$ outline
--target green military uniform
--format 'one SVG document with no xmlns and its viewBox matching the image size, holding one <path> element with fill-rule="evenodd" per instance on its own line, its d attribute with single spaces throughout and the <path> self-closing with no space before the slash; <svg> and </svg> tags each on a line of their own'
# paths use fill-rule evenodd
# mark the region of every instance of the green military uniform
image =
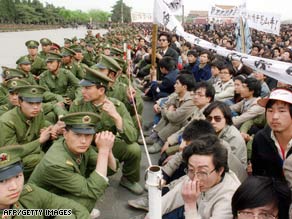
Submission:
<svg viewBox="0 0 292 219">
<path fill-rule="evenodd" d="M 3 114 L 0 118 L 0 146 L 11 145 L 19 144 L 19 145 L 23 146 L 24 150 L 22 157 L 24 165 L 24 171 L 27 177 L 31 173 L 35 166 L 36 166 L 43 156 L 43 152 L 41 150 L 41 145 L 39 141 L 40 134 L 40 130 L 45 127 L 49 125 L 45 120 L 43 112 L 29 120 L 26 117 L 19 107 L 16 107 L 11 110 Z M 40 86 L 30 85 L 18 87 L 15 90 L 24 101 L 31 102 L 41 102 L 42 98 L 45 88 Z"/>
<path fill-rule="evenodd" d="M 5 209 L 0 209 L 0 218 L 13 219 L 11 218 L 18 219 L 26 218 L 35 219 L 40 219 L 45 218 L 45 209 L 68 209 L 72 211 L 72 215 L 65 217 L 60 216 L 54 217 L 59 219 L 61 218 L 74 219 L 72 218 L 81 219 L 87 219 L 90 217 L 88 211 L 82 206 L 76 202 L 56 195 L 51 193 L 32 184 L 26 184 L 23 188 L 19 198 L 14 204 L 10 206 L 10 209 L 18 210 L 27 209 L 38 209 L 42 210 L 42 214 L 40 214 L 33 216 L 26 216 L 18 215 L 14 216 L 2 215 L 5 213 Z M 22 166 L 20 160 L 20 156 L 23 152 L 23 148 L 18 146 L 0 147 L 0 181 L 6 180 L 11 178 L 21 173 L 22 171 Z M 0 201 L 0 205 L 5 205 L 8 203 L 1 203 Z M 16 185 L 19 186 L 23 185 Z"/>
<path fill-rule="evenodd" d="M 115 83 L 110 87 L 109 88 L 107 94 L 110 97 L 112 97 L 117 99 L 124 103 L 130 114 L 131 115 L 134 122 L 135 127 L 136 127 L 138 131 L 139 129 L 135 112 L 133 105 L 133 102 L 130 102 L 127 96 L 127 93 L 128 85 L 124 83 L 115 81 Z M 121 68 L 119 64 L 112 58 L 101 54 L 100 63 L 93 68 L 104 68 L 101 66 L 103 66 L 114 72 L 118 72 Z M 137 108 L 137 111 L 139 115 L 139 119 L 143 118 L 142 117 L 143 107 L 144 106 L 140 91 L 136 89 L 135 103 Z"/>
<path fill-rule="evenodd" d="M 80 64 L 79 64 L 73 60 L 73 56 L 76 54 L 75 51 L 72 50 L 68 48 L 63 48 L 62 57 L 71 56 L 71 62 L 67 64 L 62 63 L 62 65 L 61 67 L 68 70 L 72 72 L 74 76 L 78 78 L 78 79 L 82 79 L 84 77 L 84 73 L 82 68 Z"/>
<path fill-rule="evenodd" d="M 40 76 L 39 84 L 45 87 L 49 90 L 45 92 L 45 99 L 49 99 L 50 97 L 48 96 L 53 96 L 58 100 L 56 101 L 62 102 L 64 98 L 62 97 L 68 97 L 72 100 L 73 100 L 77 97 L 81 96 L 81 90 L 79 84 L 79 80 L 69 71 L 65 69 L 59 68 L 57 74 L 53 74 L 49 71 L 48 70 L 42 73 Z M 60 61 L 61 57 L 59 54 L 51 53 L 50 54 L 47 59 L 47 61 L 57 60 Z"/>
<path fill-rule="evenodd" d="M 36 57 L 31 57 L 30 55 L 26 55 L 27 59 L 28 57 L 31 63 L 32 63 L 31 72 L 32 74 L 37 76 L 41 74 L 45 69 L 46 71 L 46 65 L 44 60 L 38 55 L 34 56 Z M 37 41 L 31 40 L 29 41 L 28 41 L 24 44 L 28 47 L 26 48 L 38 48 L 39 44 Z"/>
<path fill-rule="evenodd" d="M 41 45 L 44 46 L 52 45 L 52 41 L 47 38 L 42 38 L 40 41 Z M 47 57 L 47 53 L 43 52 L 45 51 L 40 51 L 39 53 L 39 57 L 40 57 L 45 61 Z"/>
<path fill-rule="evenodd" d="M 83 205 L 90 211 L 92 210 L 96 202 L 103 194 L 108 185 L 108 180 L 95 171 L 97 160 L 97 152 L 90 146 L 86 152 L 80 155 L 73 154 L 68 148 L 65 139 L 60 140 L 55 142 L 47 152 L 43 159 L 32 174 L 29 181 L 49 191 L 67 198 L 74 200 Z M 94 126 L 98 123 L 99 117 L 93 113 L 75 113 L 73 114 L 69 114 L 60 119 L 65 122 L 66 126 L 70 126 L 73 132 L 86 134 L 95 134 Z"/>
<path fill-rule="evenodd" d="M 29 82 L 29 84 L 33 85 L 37 85 L 37 83 L 35 79 L 35 78 L 31 72 L 24 72 L 20 67 L 20 65 L 25 64 L 23 65 L 28 64 L 32 65 L 31 64 L 30 59 L 26 56 L 24 56 L 20 58 L 16 61 L 17 66 L 18 64 L 17 69 L 18 69 L 23 72 L 24 76 L 24 80 L 28 82 Z"/>
<path fill-rule="evenodd" d="M 0 105 L 3 105 L 8 103 L 8 90 L 7 85 L 6 85 L 9 80 L 16 78 L 24 78 L 24 72 L 21 71 L 17 69 L 14 69 L 2 66 L 3 72 L 3 76 L 4 82 L 1 84 L 0 89 Z"/>
<path fill-rule="evenodd" d="M 116 110 L 122 118 L 123 124 L 123 130 L 117 130 L 115 123 L 111 117 L 104 111 L 102 110 L 102 106 L 97 106 L 90 102 L 86 102 L 82 100 L 78 100 L 74 101 L 70 108 L 70 112 L 92 112 L 96 113 L 101 117 L 100 122 L 96 125 L 97 132 L 108 130 L 116 134 L 115 142 L 113 148 L 113 154 L 120 162 L 124 162 L 123 168 L 122 172 L 124 177 L 131 182 L 139 182 L 140 172 L 141 150 L 139 146 L 135 141 L 137 140 L 137 132 L 135 128 L 131 117 L 124 104 L 118 100 L 112 98 L 108 98 L 115 106 Z M 95 85 L 94 83 L 105 86 L 112 80 L 95 70 L 86 67 L 86 73 L 85 78 L 79 83 L 83 86 L 90 86 Z M 141 193 L 140 191 L 136 193 Z"/>
<path fill-rule="evenodd" d="M 84 58 L 83 58 L 82 62 L 88 66 L 92 66 L 96 64 L 97 58 L 96 54 L 94 50 L 92 51 L 90 51 L 86 50 L 84 54 Z M 87 47 L 93 47 L 93 43 L 89 42 L 87 43 Z"/>
<path fill-rule="evenodd" d="M 9 94 L 15 93 L 14 92 L 15 88 L 19 87 L 20 86 L 31 85 L 28 82 L 22 79 L 12 79 L 7 82 L 6 87 L 8 88 Z M 9 102 L 5 104 L 0 106 L 0 116 L 6 112 L 14 108 L 15 106 L 13 105 Z"/>
</svg>

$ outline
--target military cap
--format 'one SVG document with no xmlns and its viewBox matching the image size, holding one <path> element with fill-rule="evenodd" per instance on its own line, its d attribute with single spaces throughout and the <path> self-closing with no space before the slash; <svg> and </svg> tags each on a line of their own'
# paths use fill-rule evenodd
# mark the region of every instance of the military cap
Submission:
<svg viewBox="0 0 292 219">
<path fill-rule="evenodd" d="M 17 87 L 23 86 L 30 85 L 30 83 L 24 80 L 20 79 L 12 79 L 8 81 L 6 85 L 6 88 L 7 86 L 9 92 L 14 92 Z"/>
<path fill-rule="evenodd" d="M 95 64 L 97 65 L 91 66 L 94 67 L 96 69 L 107 69 L 107 68 L 104 64 L 100 63 Z"/>
<path fill-rule="evenodd" d="M 96 133 L 95 128 L 97 124 L 100 120 L 100 118 L 97 114 L 90 112 L 79 112 L 75 113 L 70 113 L 60 118 L 60 120 L 64 122 L 65 123 L 67 128 L 71 129 L 73 132 L 83 134 L 94 134 Z"/>
<path fill-rule="evenodd" d="M 95 46 L 93 45 L 95 44 L 91 41 L 87 41 L 89 42 L 86 42 L 86 46 L 91 47 Z"/>
<path fill-rule="evenodd" d="M 38 48 L 39 44 L 40 43 L 34 40 L 30 40 L 26 42 L 25 45 L 29 48 Z"/>
<path fill-rule="evenodd" d="M 31 64 L 31 62 L 28 56 L 23 56 L 19 58 L 16 62 L 17 65 L 24 64 Z"/>
<path fill-rule="evenodd" d="M 90 68 L 86 66 L 84 66 L 85 72 L 84 80 L 83 78 L 79 83 L 82 87 L 83 86 L 87 87 L 85 86 L 99 85 L 107 87 L 108 83 L 110 82 L 114 82 L 114 81 L 97 70 Z"/>
<path fill-rule="evenodd" d="M 78 41 L 77 37 L 75 36 L 74 36 L 71 41 L 73 42 Z"/>
<path fill-rule="evenodd" d="M 79 38 L 80 43 L 81 42 L 85 42 L 85 39 L 83 38 Z"/>
<path fill-rule="evenodd" d="M 103 45 L 103 49 L 111 49 L 111 48 L 110 44 L 107 43 Z"/>
<path fill-rule="evenodd" d="M 126 73 L 127 67 L 127 63 L 124 59 L 116 57 L 113 57 L 113 58 L 121 67 L 124 73 L 125 71 Z"/>
<path fill-rule="evenodd" d="M 100 57 L 99 63 L 102 64 L 112 71 L 117 72 L 120 70 L 122 70 L 121 66 L 118 63 L 118 62 L 111 57 L 101 54 Z"/>
<path fill-rule="evenodd" d="M 64 47 L 61 54 L 62 57 L 71 56 L 77 55 L 76 54 L 76 52 L 71 49 L 67 48 Z"/>
<path fill-rule="evenodd" d="M 81 53 L 82 52 L 82 48 L 78 45 L 73 45 L 71 46 L 70 47 L 71 51 L 72 49 L 75 53 L 78 52 L 76 53 Z"/>
<path fill-rule="evenodd" d="M 55 60 L 60 61 L 62 57 L 60 54 L 52 52 L 48 52 L 48 53 L 47 57 L 46 62 L 55 61 Z"/>
<path fill-rule="evenodd" d="M 41 45 L 47 46 L 45 45 L 51 45 L 52 44 L 51 40 L 50 40 L 47 38 L 42 38 L 40 41 Z"/>
<path fill-rule="evenodd" d="M 21 162 L 21 158 L 23 151 L 24 150 L 22 146 L 7 146 L 3 147 L 0 147 L 0 181 L 2 181 L 10 178 L 15 176 L 20 173 L 23 172 L 23 166 Z"/>
<path fill-rule="evenodd" d="M 123 51 L 117 48 L 113 47 L 111 49 L 111 54 L 116 55 L 123 55 Z"/>
<path fill-rule="evenodd" d="M 14 91 L 17 92 L 20 97 L 22 97 L 23 100 L 27 102 L 42 102 L 43 98 L 43 95 L 46 90 L 46 88 L 38 85 L 25 85 L 27 86 L 22 86 L 16 87 Z"/>
<path fill-rule="evenodd" d="M 70 39 L 66 38 L 64 38 L 64 43 L 72 43 L 72 41 Z"/>
<path fill-rule="evenodd" d="M 23 78 L 25 75 L 26 74 L 22 71 L 18 69 L 9 68 L 4 66 L 2 66 L 3 72 L 3 77 L 5 80 L 9 80 L 13 78 Z"/>
</svg>

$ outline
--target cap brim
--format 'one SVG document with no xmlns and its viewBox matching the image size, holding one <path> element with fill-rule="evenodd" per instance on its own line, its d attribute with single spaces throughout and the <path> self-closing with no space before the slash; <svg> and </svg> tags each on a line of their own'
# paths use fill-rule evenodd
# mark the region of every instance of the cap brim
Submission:
<svg viewBox="0 0 292 219">
<path fill-rule="evenodd" d="M 85 134 L 95 134 L 96 132 L 94 127 L 90 127 L 86 128 L 82 127 L 78 128 L 79 127 L 72 127 L 70 128 L 74 133 Z"/>
<path fill-rule="evenodd" d="M 31 62 L 20 62 L 22 63 L 18 63 L 21 64 L 31 64 Z"/>
<path fill-rule="evenodd" d="M 39 103 L 43 101 L 43 98 L 41 97 L 22 97 L 22 100 L 26 102 L 28 102 Z"/>
<path fill-rule="evenodd" d="M 21 163 L 22 162 L 19 162 L 15 163 L 7 167 L 3 170 L 4 169 L 0 169 L 0 181 L 2 181 L 6 179 L 8 179 L 15 176 L 20 173 L 23 172 L 23 167 Z"/>
<path fill-rule="evenodd" d="M 79 82 L 79 86 L 80 85 L 84 87 L 91 86 L 95 85 L 96 84 L 92 82 L 85 79 L 83 79 Z"/>
</svg>

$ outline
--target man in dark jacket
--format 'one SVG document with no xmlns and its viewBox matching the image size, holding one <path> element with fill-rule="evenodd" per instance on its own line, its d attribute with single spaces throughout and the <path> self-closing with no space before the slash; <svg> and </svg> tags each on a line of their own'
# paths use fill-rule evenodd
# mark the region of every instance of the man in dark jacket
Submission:
<svg viewBox="0 0 292 219">
<path fill-rule="evenodd" d="M 157 72 L 155 68 L 150 69 L 151 81 L 150 87 L 145 91 L 145 95 L 153 99 L 154 100 L 158 100 L 159 98 L 166 97 L 172 93 L 174 92 L 174 86 L 178 72 L 174 60 L 170 57 L 163 57 L 159 62 L 160 71 L 163 74 L 161 82 L 157 80 Z"/>
<path fill-rule="evenodd" d="M 252 154 L 251 162 L 252 162 L 253 175 L 259 175 L 285 179 L 284 178 L 283 171 L 283 162 L 292 152 L 292 90 L 282 88 L 278 88 L 271 92 L 269 98 L 265 98 L 258 101 L 260 105 L 266 108 L 266 118 L 268 126 L 262 130 L 257 133 L 253 141 Z"/>
</svg>

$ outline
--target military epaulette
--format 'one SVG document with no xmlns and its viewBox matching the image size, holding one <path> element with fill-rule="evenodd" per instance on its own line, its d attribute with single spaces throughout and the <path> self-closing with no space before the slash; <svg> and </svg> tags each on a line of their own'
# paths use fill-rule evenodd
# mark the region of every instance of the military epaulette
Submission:
<svg viewBox="0 0 292 219">
<path fill-rule="evenodd" d="M 117 99 L 113 98 L 109 98 L 110 100 L 111 101 L 112 101 L 115 106 L 120 106 L 121 104 L 121 102 Z"/>
<path fill-rule="evenodd" d="M 71 162 L 73 161 L 67 160 L 66 160 L 66 164 L 70 166 L 74 166 L 75 165 Z"/>
<path fill-rule="evenodd" d="M 30 193 L 30 192 L 34 191 L 33 190 L 30 185 L 25 185 L 24 190 Z"/>
</svg>

